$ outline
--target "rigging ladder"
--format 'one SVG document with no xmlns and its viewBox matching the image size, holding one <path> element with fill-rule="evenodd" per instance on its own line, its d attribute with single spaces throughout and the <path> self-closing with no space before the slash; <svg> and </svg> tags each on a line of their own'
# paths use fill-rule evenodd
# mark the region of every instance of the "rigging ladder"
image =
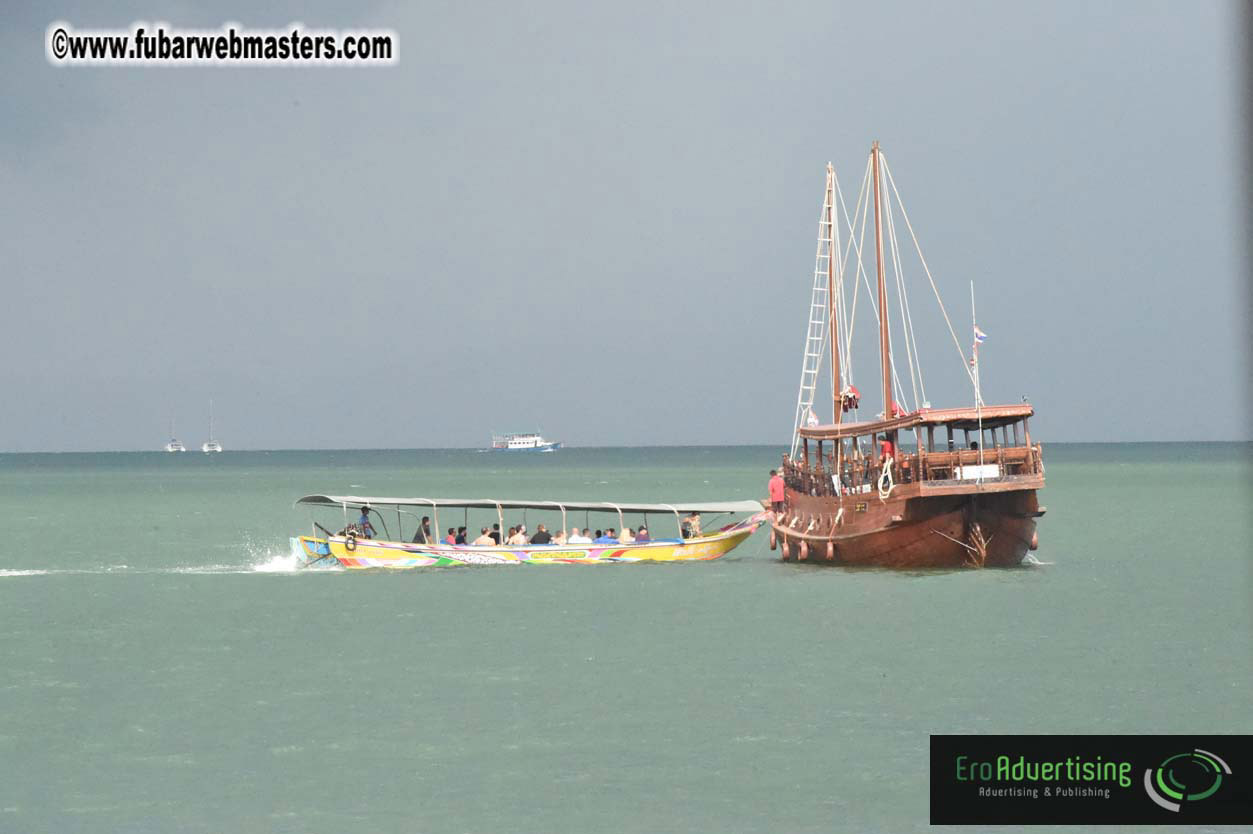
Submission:
<svg viewBox="0 0 1253 834">
<path fill-rule="evenodd" d="M 831 259 L 838 246 L 838 233 L 835 227 L 834 196 L 834 168 L 828 163 L 824 204 L 820 217 L 812 294 L 807 335 L 804 352 L 790 457 L 795 460 L 800 442 L 799 429 L 806 424 L 813 413 L 813 402 L 830 336 L 830 321 L 833 306 L 828 285 L 832 278 L 833 265 Z M 832 390 L 837 391 L 833 376 Z M 834 286 L 838 292 L 839 283 Z"/>
</svg>

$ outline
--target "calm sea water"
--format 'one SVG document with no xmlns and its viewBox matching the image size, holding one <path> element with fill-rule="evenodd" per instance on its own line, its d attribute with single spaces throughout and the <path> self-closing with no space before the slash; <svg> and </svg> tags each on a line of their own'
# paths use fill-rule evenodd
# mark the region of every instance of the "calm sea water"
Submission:
<svg viewBox="0 0 1253 834">
<path fill-rule="evenodd" d="M 1252 727 L 1249 444 L 1051 445 L 1037 565 L 1013 570 L 906 573 L 781 564 L 760 533 L 720 562 L 698 564 L 472 568 L 385 573 L 291 570 L 286 538 L 309 528 L 310 513 L 292 508 L 294 498 L 311 492 L 660 501 L 759 497 L 778 448 L 568 449 L 552 455 L 504 456 L 455 451 L 0 455 L 0 763 L 0 832 L 562 832 L 903 831 L 927 827 L 929 733 L 1234 732 Z"/>
</svg>

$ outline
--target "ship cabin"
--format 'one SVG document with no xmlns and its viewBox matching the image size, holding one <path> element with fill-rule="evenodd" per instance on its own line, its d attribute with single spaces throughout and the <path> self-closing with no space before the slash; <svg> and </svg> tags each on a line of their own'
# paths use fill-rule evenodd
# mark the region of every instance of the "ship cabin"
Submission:
<svg viewBox="0 0 1253 834">
<path fill-rule="evenodd" d="M 912 485 L 905 493 L 936 494 L 978 491 L 1005 491 L 1040 488 L 1043 484 L 1042 446 L 1031 443 L 1029 421 L 1034 409 L 1028 404 L 947 409 L 924 409 L 890 419 L 804 427 L 799 429 L 800 443 L 796 461 L 784 454 L 782 471 L 787 488 L 798 493 L 817 497 L 848 495 Z M 884 478 L 885 451 L 890 457 L 890 481 Z"/>
</svg>

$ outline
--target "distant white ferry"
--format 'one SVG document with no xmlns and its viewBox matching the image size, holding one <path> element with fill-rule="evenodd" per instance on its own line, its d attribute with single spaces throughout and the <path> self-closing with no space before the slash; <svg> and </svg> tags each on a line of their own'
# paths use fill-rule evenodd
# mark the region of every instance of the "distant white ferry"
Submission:
<svg viewBox="0 0 1253 834">
<path fill-rule="evenodd" d="M 511 451 L 552 452 L 561 447 L 562 443 L 549 441 L 544 438 L 538 433 L 521 433 L 521 434 L 493 435 L 490 451 Z"/>
</svg>

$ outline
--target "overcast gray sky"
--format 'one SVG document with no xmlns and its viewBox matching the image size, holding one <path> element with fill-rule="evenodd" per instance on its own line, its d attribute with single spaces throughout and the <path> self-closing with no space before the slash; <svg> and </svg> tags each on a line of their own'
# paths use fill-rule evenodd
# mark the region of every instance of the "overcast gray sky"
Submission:
<svg viewBox="0 0 1253 834">
<path fill-rule="evenodd" d="M 855 192 L 871 141 L 879 138 L 963 343 L 969 340 L 969 280 L 977 281 L 985 400 L 1035 403 L 1034 437 L 1050 441 L 1248 439 L 1243 390 L 1248 375 L 1240 237 L 1240 43 L 1234 2 L 873 4 L 827 3 L 275 3 L 258 13 L 252 3 L 67 3 L 8 11 L 0 23 L 0 284 L 6 312 L 0 334 L 0 451 L 157 449 L 172 414 L 186 443 L 203 441 L 208 398 L 214 398 L 219 438 L 230 448 L 478 446 L 495 430 L 530 428 L 574 444 L 787 443 L 791 431 L 826 161 Z M 400 61 L 392 68 L 82 68 L 49 66 L 44 57 L 44 27 L 60 18 L 78 27 L 127 28 L 135 19 L 206 28 L 234 20 L 250 27 L 387 27 L 398 32 Z M 929 396 L 936 407 L 969 402 L 962 368 L 920 272 L 905 265 Z M 863 319 L 857 347 L 862 391 L 874 390 L 874 332 Z"/>
</svg>

